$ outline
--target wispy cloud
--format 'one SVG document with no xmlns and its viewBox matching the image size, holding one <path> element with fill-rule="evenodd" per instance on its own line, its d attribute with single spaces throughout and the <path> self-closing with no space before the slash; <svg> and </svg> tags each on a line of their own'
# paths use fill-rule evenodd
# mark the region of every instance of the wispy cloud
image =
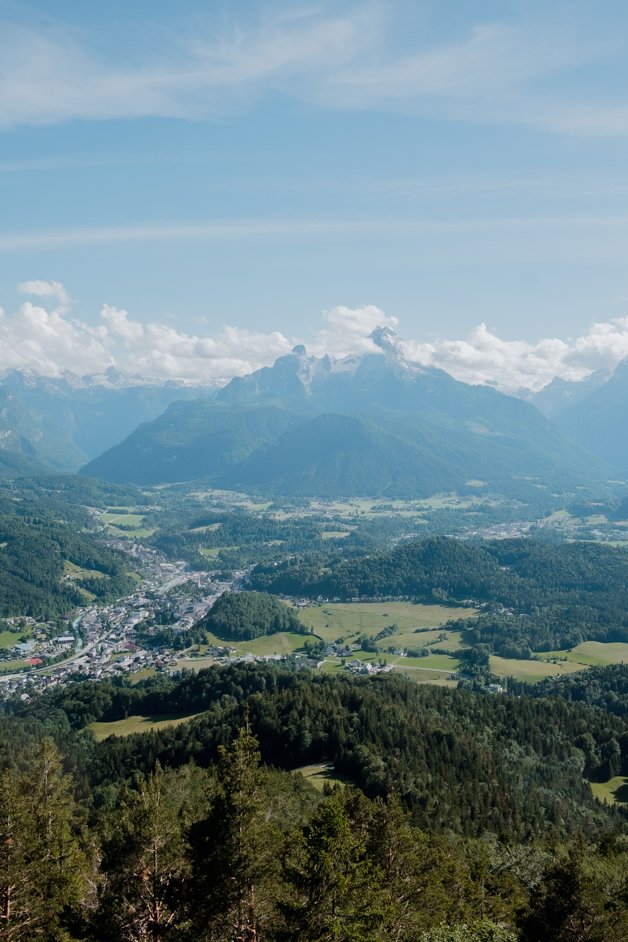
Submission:
<svg viewBox="0 0 628 942">
<path fill-rule="evenodd" d="M 0 233 L 0 251 L 15 251 L 41 249 L 60 249 L 68 247 L 97 245 L 111 243 L 214 239 L 284 238 L 294 236 L 341 234 L 345 233 L 381 236 L 388 234 L 437 234 L 532 230 L 538 231 L 560 229 L 573 233 L 579 230 L 583 231 L 628 229 L 628 216 L 621 213 L 585 215 L 569 213 L 552 215 L 506 216 L 440 219 L 376 218 L 347 217 L 270 219 L 264 218 L 233 221 L 225 220 L 99 227 L 5 233 Z"/>
<path fill-rule="evenodd" d="M 122 242 L 188 239 L 242 238 L 321 234 L 333 232 L 365 231 L 388 228 L 385 221 L 350 219 L 297 219 L 283 220 L 254 219 L 250 220 L 192 223 L 149 224 L 135 226 L 101 227 L 0 234 L 0 251 L 60 248 Z M 402 221 L 391 225 L 403 225 Z"/>
<path fill-rule="evenodd" d="M 151 116 L 197 119 L 243 107 L 270 95 L 294 97 L 329 108 L 364 109 L 397 109 L 459 121 L 518 123 L 557 133 L 602 136 L 628 134 L 628 102 L 580 97 L 577 82 L 568 94 L 559 94 L 550 82 L 584 66 L 603 69 L 609 48 L 616 59 L 626 54 L 613 36 L 613 47 L 565 29 L 564 19 L 550 16 L 533 23 L 478 22 L 450 38 L 436 38 L 421 30 L 404 28 L 404 7 L 373 2 L 350 7 L 342 14 L 330 14 L 325 6 L 296 9 L 292 15 L 246 16 L 217 24 L 213 19 L 181 21 L 167 32 L 145 22 L 132 51 L 122 61 L 116 55 L 116 43 L 96 42 L 93 36 L 58 26 L 45 32 L 4 24 L 0 41 L 0 125 L 57 123 L 74 119 L 105 119 Z"/>
<path fill-rule="evenodd" d="M 296 78 L 314 80 L 323 70 L 336 68 L 364 50 L 368 35 L 369 8 L 349 16 L 280 18 L 244 28 L 236 24 L 218 34 L 208 29 L 205 37 L 197 28 L 192 35 L 184 24 L 178 34 L 161 35 L 157 54 L 150 42 L 136 51 L 132 65 L 120 66 L 114 55 L 106 56 L 90 47 L 88 36 L 81 44 L 74 33 L 60 29 L 47 36 L 25 28 L 5 27 L 0 42 L 0 124 L 49 124 L 79 118 L 104 119 L 149 116 L 199 118 L 237 106 L 243 101 L 292 84 Z"/>
<path fill-rule="evenodd" d="M 258 332 L 227 325 L 214 334 L 191 334 L 157 321 L 145 324 L 133 319 L 126 310 L 103 304 L 96 326 L 70 313 L 68 292 L 59 282 L 25 281 L 19 288 L 45 303 L 25 302 L 12 315 L 0 311 L 0 371 L 22 367 L 46 376 L 60 376 L 66 371 L 81 375 L 101 373 L 111 365 L 124 373 L 150 379 L 176 379 L 193 383 L 220 382 L 270 364 L 305 338 L 287 337 L 279 331 Z M 464 339 L 402 340 L 402 349 L 410 362 L 441 368 L 464 382 L 490 384 L 505 390 L 540 389 L 556 376 L 578 381 L 597 369 L 613 369 L 628 353 L 628 316 L 592 324 L 588 330 L 573 338 L 547 337 L 538 341 L 504 340 L 482 323 Z M 323 313 L 321 325 L 307 339 L 310 352 L 338 357 L 378 351 L 368 336 L 378 324 L 397 328 L 397 318 L 370 304 L 356 308 L 338 306 Z M 46 306 L 46 299 L 57 303 L 55 307 Z"/>
</svg>

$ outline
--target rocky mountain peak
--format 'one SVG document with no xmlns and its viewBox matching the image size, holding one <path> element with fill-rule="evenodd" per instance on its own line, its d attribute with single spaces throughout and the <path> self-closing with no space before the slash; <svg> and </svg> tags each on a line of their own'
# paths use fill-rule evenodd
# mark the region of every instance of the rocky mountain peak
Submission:
<svg viewBox="0 0 628 942">
<path fill-rule="evenodd" d="M 400 339 L 394 330 L 386 326 L 377 326 L 371 333 L 369 337 L 373 342 L 377 346 L 385 352 L 393 353 L 399 356 L 399 341 Z"/>
</svg>

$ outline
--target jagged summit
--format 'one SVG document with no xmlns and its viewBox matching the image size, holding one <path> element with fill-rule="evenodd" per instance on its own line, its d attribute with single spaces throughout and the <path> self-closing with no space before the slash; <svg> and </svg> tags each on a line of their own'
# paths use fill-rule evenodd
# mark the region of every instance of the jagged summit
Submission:
<svg viewBox="0 0 628 942">
<path fill-rule="evenodd" d="M 448 385 L 456 382 L 442 370 L 421 367 L 407 360 L 401 339 L 389 326 L 378 326 L 368 335 L 373 347 L 368 352 L 339 357 L 309 355 L 304 344 L 296 345 L 291 352 L 277 358 L 272 366 L 265 367 L 243 377 L 236 377 L 216 394 L 218 399 L 235 403 L 271 402 L 298 412 L 319 410 L 340 411 L 363 409 L 375 405 L 395 406 L 399 398 L 416 397 L 417 389 L 412 386 L 423 377 L 426 381 Z"/>
<path fill-rule="evenodd" d="M 398 346 L 399 338 L 397 334 L 392 328 L 385 326 L 377 326 L 371 333 L 369 337 L 379 348 L 387 352 L 399 353 Z"/>
</svg>

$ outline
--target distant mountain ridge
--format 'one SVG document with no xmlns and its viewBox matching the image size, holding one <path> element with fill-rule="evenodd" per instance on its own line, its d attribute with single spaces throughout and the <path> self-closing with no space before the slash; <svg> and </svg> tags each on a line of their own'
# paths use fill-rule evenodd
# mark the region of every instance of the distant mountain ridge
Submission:
<svg viewBox="0 0 628 942">
<path fill-rule="evenodd" d="M 203 478 L 214 486 L 275 494 L 314 496 L 419 496 L 464 486 L 469 479 L 480 479 L 493 485 L 510 486 L 515 479 L 530 486 L 566 486 L 603 479 L 609 473 L 605 464 L 568 441 L 533 406 L 488 387 L 463 384 L 440 369 L 420 367 L 405 360 L 395 333 L 380 327 L 371 336 L 373 352 L 339 359 L 309 356 L 301 345 L 272 365 L 230 382 L 206 402 L 179 402 L 157 420 L 140 427 L 125 440 L 86 465 L 82 473 L 114 481 L 144 484 Z"/>
<path fill-rule="evenodd" d="M 628 358 L 624 358 L 613 371 L 599 371 L 579 383 L 566 383 L 557 379 L 534 397 L 533 402 L 556 423 L 559 428 L 575 442 L 586 448 L 609 464 L 621 475 L 628 475 Z"/>
<path fill-rule="evenodd" d="M 8 474 L 18 465 L 26 472 L 39 470 L 40 466 L 62 471 L 76 471 L 87 461 L 126 437 L 141 423 L 156 418 L 175 400 L 196 398 L 213 393 L 210 388 L 190 387 L 175 383 L 137 382 L 137 377 L 129 378 L 109 369 L 106 374 L 97 377 L 66 375 L 60 378 L 48 378 L 26 371 L 10 371 L 0 381 L 0 475 L 6 464 Z"/>
<path fill-rule="evenodd" d="M 528 399 L 547 417 L 553 420 L 560 416 L 563 412 L 587 398 L 592 392 L 605 384 L 612 377 L 612 371 L 606 370 L 599 370 L 579 381 L 571 381 L 556 377 L 546 386 Z"/>
</svg>

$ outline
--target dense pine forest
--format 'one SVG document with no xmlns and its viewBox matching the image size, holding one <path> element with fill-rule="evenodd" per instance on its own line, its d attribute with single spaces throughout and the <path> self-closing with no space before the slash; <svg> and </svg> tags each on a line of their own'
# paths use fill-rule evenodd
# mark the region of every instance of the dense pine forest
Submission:
<svg viewBox="0 0 628 942">
<path fill-rule="evenodd" d="M 399 940 L 406 942 L 568 942 L 623 942 L 628 928 L 628 822 L 624 813 L 593 798 L 588 781 L 628 772 L 628 729 L 625 718 L 559 696 L 528 698 L 419 686 L 401 677 L 333 677 L 276 667 L 239 664 L 130 685 L 118 682 L 80 683 L 8 704 L 0 723 L 0 894 L 3 916 L 0 938 L 108 942 L 131 940 Z M 87 727 L 95 721 L 114 721 L 135 714 L 191 716 L 187 722 L 152 732 L 96 741 Z M 335 771 L 322 793 L 314 790 L 296 770 L 324 762 Z"/>
<path fill-rule="evenodd" d="M 68 522 L 59 522 L 49 515 L 24 518 L 0 515 L 0 615 L 27 615 L 39 618 L 63 613 L 85 604 L 86 599 L 94 598 L 104 602 L 113 600 L 130 591 L 134 583 L 128 572 L 129 567 L 122 556 L 75 530 Z M 73 566 L 77 576 L 71 580 L 64 579 L 64 561 Z"/>
<path fill-rule="evenodd" d="M 228 640 L 250 639 L 279 632 L 288 631 L 304 634 L 308 631 L 297 615 L 279 600 L 272 596 L 255 592 L 246 591 L 237 593 L 225 592 L 215 602 L 204 620 L 199 623 L 200 627 L 207 628 L 221 639 Z"/>
<path fill-rule="evenodd" d="M 628 716 L 628 664 L 617 664 L 603 667 L 595 667 L 574 674 L 556 678 L 550 678 L 532 685 L 522 684 L 510 679 L 509 686 L 510 691 L 537 697 L 558 696 L 568 700 L 598 707 L 609 713 L 625 717 Z"/>
</svg>

